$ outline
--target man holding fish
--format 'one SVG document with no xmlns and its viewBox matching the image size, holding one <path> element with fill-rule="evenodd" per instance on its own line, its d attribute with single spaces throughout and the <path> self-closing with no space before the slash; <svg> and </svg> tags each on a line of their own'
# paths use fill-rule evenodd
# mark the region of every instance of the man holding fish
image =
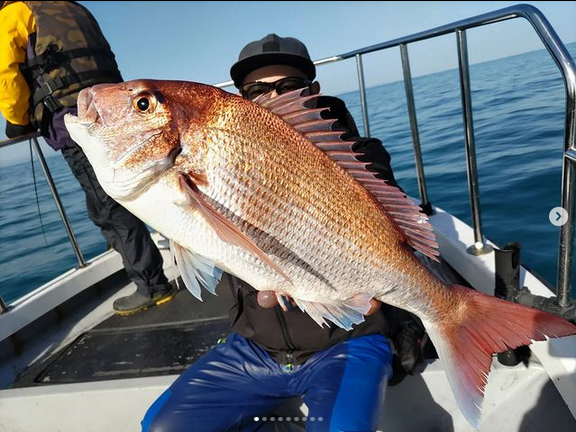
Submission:
<svg viewBox="0 0 576 432">
<path fill-rule="evenodd" d="M 170 240 L 185 286 L 199 298 L 202 286 L 213 293 L 224 270 L 252 286 L 240 288 L 234 327 L 238 331 L 195 363 L 152 405 L 143 422 L 144 431 L 190 431 L 259 430 L 261 417 L 292 397 L 302 395 L 309 409 L 307 430 L 375 430 L 391 368 L 391 353 L 383 322 L 374 310 L 380 301 L 412 312 L 422 320 L 439 355 L 463 414 L 474 427 L 480 426 L 481 407 L 492 354 L 537 340 L 576 333 L 576 327 L 561 318 L 441 281 L 413 255 L 415 250 L 435 261 L 439 255 L 434 233 L 424 214 L 385 175 L 382 179 L 365 158 L 369 152 L 338 130 L 340 115 L 326 116 L 322 98 L 314 94 L 312 61 L 297 40 L 270 35 L 245 50 L 231 71 L 235 83 L 250 101 L 209 86 L 191 82 L 139 80 L 114 85 L 98 85 L 80 92 L 77 117 L 68 115 L 65 120 L 69 131 L 86 153 L 107 193 Z M 287 49 L 297 61 L 292 67 L 279 55 L 269 64 L 270 53 L 286 54 Z M 251 69 L 241 67 L 249 57 L 256 61 Z M 310 90 L 294 90 L 298 81 Z M 259 76 L 257 70 L 283 66 L 287 69 L 268 69 Z M 289 311 L 286 296 L 298 309 Z M 274 306 L 274 298 L 282 304 L 285 312 Z M 308 321 L 293 314 L 308 314 Z"/>
<path fill-rule="evenodd" d="M 335 325 L 320 327 L 306 314 L 284 297 L 276 296 L 273 291 L 258 291 L 238 279 L 235 305 L 231 312 L 233 334 L 189 368 L 151 408 L 143 423 L 143 430 L 180 430 L 178 425 L 195 425 L 194 430 L 227 430 L 234 426 L 244 430 L 264 430 L 273 426 L 264 424 L 267 415 L 275 410 L 286 418 L 287 414 L 277 410 L 284 401 L 296 396 L 303 396 L 309 410 L 307 430 L 375 430 L 383 403 L 386 381 L 392 376 L 390 347 L 387 340 L 388 324 L 379 302 L 374 300 L 365 322 L 348 331 Z M 307 88 L 314 94 L 319 93 L 319 84 L 313 81 L 317 72 L 305 46 L 299 40 L 271 34 L 246 46 L 240 54 L 240 60 L 231 68 L 231 75 L 244 98 L 251 100 L 263 94 L 279 95 L 298 89 Z M 316 108 L 325 107 L 327 116 L 338 121 L 331 127 L 356 142 L 375 172 L 392 184 L 396 184 L 390 165 L 390 157 L 378 139 L 359 139 L 357 128 L 343 101 L 322 95 L 316 102 Z M 246 367 L 253 373 L 245 374 Z M 290 423 L 284 420 L 285 427 Z"/>
</svg>

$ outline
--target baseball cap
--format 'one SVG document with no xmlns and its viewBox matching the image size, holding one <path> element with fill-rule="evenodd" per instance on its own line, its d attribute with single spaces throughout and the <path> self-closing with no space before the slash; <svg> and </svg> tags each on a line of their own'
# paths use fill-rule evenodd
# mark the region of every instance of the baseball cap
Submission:
<svg viewBox="0 0 576 432">
<path fill-rule="evenodd" d="M 303 72 L 309 80 L 313 80 L 316 75 L 316 71 L 315 66 L 310 57 L 306 47 L 302 42 L 295 38 L 289 37 L 284 38 L 272 33 L 257 41 L 248 43 L 240 52 L 238 61 L 231 67 L 230 74 L 233 81 L 236 87 L 240 88 L 245 77 L 253 71 L 262 67 L 273 65 L 287 65 L 295 67 Z"/>
</svg>

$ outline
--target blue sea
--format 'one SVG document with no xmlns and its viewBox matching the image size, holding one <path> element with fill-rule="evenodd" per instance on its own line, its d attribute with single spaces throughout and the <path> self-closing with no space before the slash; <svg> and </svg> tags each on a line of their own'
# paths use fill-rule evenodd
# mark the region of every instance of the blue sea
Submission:
<svg viewBox="0 0 576 432">
<path fill-rule="evenodd" d="M 512 241 L 519 242 L 522 246 L 522 262 L 551 283 L 555 285 L 559 229 L 551 224 L 548 216 L 551 209 L 560 205 L 561 173 L 563 146 L 565 93 L 560 73 L 545 50 L 541 50 L 471 66 L 472 100 L 483 229 L 485 236 L 500 246 Z M 35 165 L 40 212 L 43 218 L 40 222 L 31 165 L 29 161 L 7 167 L 0 167 L 0 293 L 7 304 L 76 265 L 76 260 L 37 161 Z M 452 70 L 415 78 L 413 82 L 429 198 L 432 203 L 471 224 L 458 71 Z M 403 81 L 367 89 L 371 135 L 381 139 L 392 157 L 392 165 L 398 182 L 412 197 L 419 197 L 414 164 L 414 158 Z M 60 154 L 51 153 L 47 160 L 83 253 L 89 259 L 105 251 L 106 245 L 99 231 L 87 218 L 83 193 Z M 339 95 L 346 101 L 361 131 L 363 127 L 358 93 Z M 576 57 L 576 42 L 567 46 L 572 55 Z"/>
</svg>

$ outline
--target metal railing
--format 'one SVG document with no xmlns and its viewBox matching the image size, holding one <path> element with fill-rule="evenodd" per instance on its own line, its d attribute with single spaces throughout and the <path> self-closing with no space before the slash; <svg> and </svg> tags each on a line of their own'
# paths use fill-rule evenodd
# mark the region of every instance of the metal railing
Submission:
<svg viewBox="0 0 576 432">
<path fill-rule="evenodd" d="M 45 158 L 38 141 L 39 134 L 35 133 L 19 137 L 2 141 L 0 141 L 0 150 L 6 147 L 22 142 L 29 141 L 32 143 L 53 198 L 61 219 L 78 262 L 79 267 L 85 267 L 86 263 L 64 208 Z M 0 313 L 4 313 L 7 309 L 0 293 Z"/>
<path fill-rule="evenodd" d="M 415 155 L 416 170 L 421 202 L 424 209 L 431 207 L 428 197 L 420 144 L 407 47 L 408 44 L 434 38 L 452 33 L 456 34 L 459 65 L 459 71 L 461 91 L 470 204 L 474 233 L 474 244 L 467 248 L 469 252 L 476 255 L 487 253 L 492 249 L 486 244 L 482 228 L 475 150 L 471 92 L 470 87 L 466 30 L 515 18 L 524 18 L 530 23 L 554 60 L 562 75 L 566 92 L 566 102 L 561 206 L 568 212 L 568 222 L 560 228 L 556 292 L 558 304 L 565 309 L 571 304 L 570 295 L 573 262 L 574 208 L 575 193 L 574 188 L 576 156 L 575 138 L 576 134 L 576 70 L 573 59 L 548 21 L 537 8 L 526 4 L 520 4 L 506 8 L 371 46 L 315 61 L 318 66 L 356 58 L 361 105 L 365 134 L 369 136 L 369 120 L 362 62 L 363 55 L 395 47 L 400 48 L 408 110 Z M 227 87 L 233 85 L 233 81 L 226 81 L 215 85 L 219 87 Z"/>
</svg>

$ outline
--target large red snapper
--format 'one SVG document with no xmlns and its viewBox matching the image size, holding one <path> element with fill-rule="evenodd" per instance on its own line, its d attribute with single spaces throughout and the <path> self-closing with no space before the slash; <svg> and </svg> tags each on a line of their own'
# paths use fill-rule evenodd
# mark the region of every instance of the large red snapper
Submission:
<svg viewBox="0 0 576 432">
<path fill-rule="evenodd" d="M 306 109 L 303 104 L 315 96 L 301 96 L 297 90 L 274 99 L 264 96 L 256 104 L 210 86 L 187 82 L 141 80 L 113 85 L 99 85 L 80 92 L 77 117 L 68 115 L 65 122 L 73 138 L 84 150 L 106 192 L 138 217 L 174 242 L 177 262 L 189 289 L 200 298 L 199 281 L 213 293 L 222 269 L 242 279 L 259 290 L 286 294 L 321 325 L 327 319 L 346 329 L 362 321 L 372 297 L 414 313 L 422 319 L 446 369 L 450 385 L 467 420 L 479 428 L 481 406 L 492 354 L 548 337 L 558 337 L 576 333 L 576 327 L 561 318 L 440 281 L 413 255 L 411 247 L 434 259 L 438 254 L 433 232 L 424 214 L 397 189 L 374 177 L 352 151 L 350 142 L 341 141 L 338 132 L 331 131 L 332 120 L 322 120 L 318 109 Z"/>
</svg>

